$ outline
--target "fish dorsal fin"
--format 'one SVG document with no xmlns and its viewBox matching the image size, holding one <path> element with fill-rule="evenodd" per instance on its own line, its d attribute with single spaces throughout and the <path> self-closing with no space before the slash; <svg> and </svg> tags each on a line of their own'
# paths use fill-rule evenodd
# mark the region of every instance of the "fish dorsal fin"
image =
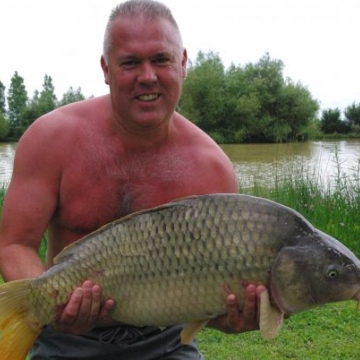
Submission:
<svg viewBox="0 0 360 360">
<path fill-rule="evenodd" d="M 53 259 L 54 265 L 64 262 L 71 257 L 72 257 L 76 250 L 82 242 L 84 240 L 88 237 L 86 235 L 85 237 L 67 246 Z"/>
<path fill-rule="evenodd" d="M 94 237 L 100 233 L 105 231 L 110 228 L 130 220 L 131 219 L 144 214 L 148 214 L 154 212 L 158 212 L 172 207 L 185 206 L 183 201 L 189 199 L 197 197 L 195 196 L 188 196 L 188 197 L 175 200 L 172 202 L 152 208 L 143 210 L 129 214 L 112 222 L 106 224 L 82 238 L 67 246 L 54 258 L 54 264 L 58 264 L 65 261 L 71 257 L 72 257 L 78 248 L 84 242 Z"/>
<path fill-rule="evenodd" d="M 271 306 L 269 298 L 269 294 L 267 290 L 261 293 L 260 304 L 260 319 L 259 324 L 261 333 L 265 339 L 270 339 L 274 338 L 278 334 L 283 323 L 284 317 L 284 313 L 279 311 L 277 308 Z"/>
<path fill-rule="evenodd" d="M 191 343 L 194 339 L 196 335 L 202 328 L 206 326 L 210 319 L 206 319 L 202 320 L 196 320 L 189 323 L 185 325 L 185 326 L 181 332 L 181 343 L 187 345 Z"/>
</svg>

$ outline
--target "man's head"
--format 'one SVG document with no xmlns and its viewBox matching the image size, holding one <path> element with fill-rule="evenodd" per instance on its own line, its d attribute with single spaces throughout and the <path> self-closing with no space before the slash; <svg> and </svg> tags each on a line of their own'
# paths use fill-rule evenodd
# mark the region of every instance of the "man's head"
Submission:
<svg viewBox="0 0 360 360">
<path fill-rule="evenodd" d="M 111 15 L 106 29 L 104 45 L 104 54 L 101 60 L 105 81 L 109 86 L 113 109 L 118 122 L 125 126 L 133 131 L 145 128 L 164 128 L 172 117 L 181 95 L 182 83 L 186 73 L 187 54 L 183 47 L 179 29 L 169 9 L 161 3 L 150 0 L 130 0 L 116 7 Z"/>
<path fill-rule="evenodd" d="M 113 9 L 110 15 L 105 31 L 103 46 L 103 56 L 107 61 L 107 56 L 109 49 L 111 45 L 111 34 L 110 30 L 113 23 L 117 18 L 121 16 L 126 17 L 142 17 L 149 22 L 158 18 L 162 18 L 167 20 L 173 25 L 178 41 L 180 51 L 183 51 L 183 46 L 181 34 L 178 25 L 169 8 L 162 3 L 154 0 L 129 0 L 125 2 L 120 4 Z"/>
</svg>

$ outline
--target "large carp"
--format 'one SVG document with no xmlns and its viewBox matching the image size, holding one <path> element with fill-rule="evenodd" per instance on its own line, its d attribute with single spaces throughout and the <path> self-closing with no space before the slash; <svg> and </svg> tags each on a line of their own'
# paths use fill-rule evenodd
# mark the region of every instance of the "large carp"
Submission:
<svg viewBox="0 0 360 360">
<path fill-rule="evenodd" d="M 267 339 L 276 335 L 284 316 L 308 309 L 325 303 L 352 299 L 360 301 L 360 262 L 350 250 L 333 238 L 316 229 L 298 213 L 289 208 L 268 200 L 247 195 L 229 194 L 216 194 L 186 198 L 155 208 L 130 215 L 104 226 L 63 250 L 56 258 L 55 265 L 39 277 L 6 283 L 0 287 L 0 347 L 1 359 L 24 359 L 43 326 L 54 320 L 56 309 L 68 301 L 71 293 L 87 279 L 101 285 L 103 299 L 111 297 L 117 301 L 112 317 L 121 322 L 137 326 L 149 325 L 164 326 L 187 323 L 182 333 L 182 341 L 187 344 L 206 321 L 226 312 L 226 288 L 230 288 L 236 293 L 241 309 L 244 298 L 244 290 L 240 283 L 264 284 L 269 291 L 262 294 L 260 310 L 260 330 Z"/>
</svg>

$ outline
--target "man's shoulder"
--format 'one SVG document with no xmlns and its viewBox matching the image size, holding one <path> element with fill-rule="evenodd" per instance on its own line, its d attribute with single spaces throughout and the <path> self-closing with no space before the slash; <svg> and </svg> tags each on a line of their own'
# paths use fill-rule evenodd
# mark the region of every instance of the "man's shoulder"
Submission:
<svg viewBox="0 0 360 360">
<path fill-rule="evenodd" d="M 179 134 L 182 138 L 180 141 L 182 148 L 187 147 L 185 154 L 189 154 L 190 158 L 190 165 L 187 169 L 188 183 L 191 184 L 190 194 L 195 188 L 197 193 L 232 192 L 238 192 L 238 184 L 237 179 L 232 162 L 221 148 L 209 135 L 182 116 L 179 120 L 181 130 Z"/>
<path fill-rule="evenodd" d="M 178 113 L 176 113 L 176 126 L 180 136 L 182 137 L 184 141 L 188 141 L 195 142 L 196 144 L 200 142 L 203 143 L 203 142 L 209 144 L 207 145 L 211 145 L 214 143 L 208 134 L 207 134 L 201 129 L 193 122 L 186 118 L 182 115 Z"/>
<path fill-rule="evenodd" d="M 98 97 L 96 98 L 92 98 L 68 104 L 64 106 L 60 107 L 49 113 L 39 119 L 44 119 L 47 121 L 55 121 L 60 120 L 63 125 L 68 122 L 73 125 L 73 120 L 83 120 L 85 121 L 91 117 L 94 117 L 98 113 L 102 112 L 106 102 L 105 97 Z"/>
<path fill-rule="evenodd" d="M 25 134 L 48 136 L 65 134 L 70 135 L 72 130 L 83 127 L 85 123 L 90 123 L 91 119 L 95 117 L 96 113 L 100 112 L 99 108 L 104 100 L 101 98 L 93 98 L 73 103 L 58 108 L 48 113 L 43 115 L 34 122 L 28 129 Z"/>
<path fill-rule="evenodd" d="M 48 155 L 55 153 L 69 151 L 85 133 L 87 128 L 96 115 L 94 109 L 98 106 L 96 98 L 70 104 L 56 109 L 40 117 L 32 123 L 22 136 L 18 143 L 18 149 L 26 149 L 25 154 L 31 149 L 39 156 L 46 156 L 44 149 Z"/>
<path fill-rule="evenodd" d="M 181 144 L 188 147 L 191 151 L 193 157 L 201 159 L 202 164 L 209 160 L 210 163 L 217 162 L 228 165 L 230 164 L 230 160 L 222 149 L 210 136 L 197 126 L 189 120 L 179 114 L 178 120 L 178 124 L 179 134 Z"/>
</svg>

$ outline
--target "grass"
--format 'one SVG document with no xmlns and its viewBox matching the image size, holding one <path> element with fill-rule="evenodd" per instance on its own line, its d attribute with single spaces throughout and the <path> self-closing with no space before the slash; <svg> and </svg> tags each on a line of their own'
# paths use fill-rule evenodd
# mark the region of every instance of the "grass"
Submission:
<svg viewBox="0 0 360 360">
<path fill-rule="evenodd" d="M 325 359 L 329 360 L 360 359 L 360 343 L 358 339 L 360 335 L 359 316 L 354 313 L 355 304 L 350 302 L 335 304 L 330 304 L 317 309 L 295 315 L 286 320 L 284 325 L 280 332 L 279 336 L 271 340 L 264 340 L 258 332 L 252 332 L 235 335 L 226 335 L 211 329 L 205 329 L 198 336 L 199 346 L 207 360 L 238 360 L 242 359 L 251 360 L 268 360 L 295 359 L 302 360 L 306 359 L 321 360 Z"/>
<path fill-rule="evenodd" d="M 330 304 L 317 309 L 295 315 L 287 319 L 277 338 L 268 341 L 263 339 L 258 331 L 235 335 L 226 335 L 214 330 L 208 329 L 203 330 L 198 336 L 199 346 L 207 360 L 238 360 L 243 359 L 252 360 L 313 359 L 343 360 L 360 359 L 360 315 L 355 313 L 355 302 L 345 302 L 336 304 Z M 261 186 L 255 182 L 251 188 L 243 189 L 242 192 L 271 199 L 297 210 L 319 229 L 335 237 L 346 245 L 360 258 L 360 224 L 358 220 L 360 212 L 360 199 L 359 170 L 354 168 L 354 173 L 350 178 L 342 173 L 340 161 L 338 164 L 338 171 L 335 180 L 332 185 L 324 186 L 321 181 L 321 174 L 311 173 L 305 168 L 305 164 L 290 163 L 287 175 L 281 178 L 276 177 L 275 186 L 270 188 Z M 46 241 L 44 238 L 40 255 L 44 257 L 46 249 Z M 0 215 L 2 202 L 5 191 L 0 189 Z"/>
</svg>

